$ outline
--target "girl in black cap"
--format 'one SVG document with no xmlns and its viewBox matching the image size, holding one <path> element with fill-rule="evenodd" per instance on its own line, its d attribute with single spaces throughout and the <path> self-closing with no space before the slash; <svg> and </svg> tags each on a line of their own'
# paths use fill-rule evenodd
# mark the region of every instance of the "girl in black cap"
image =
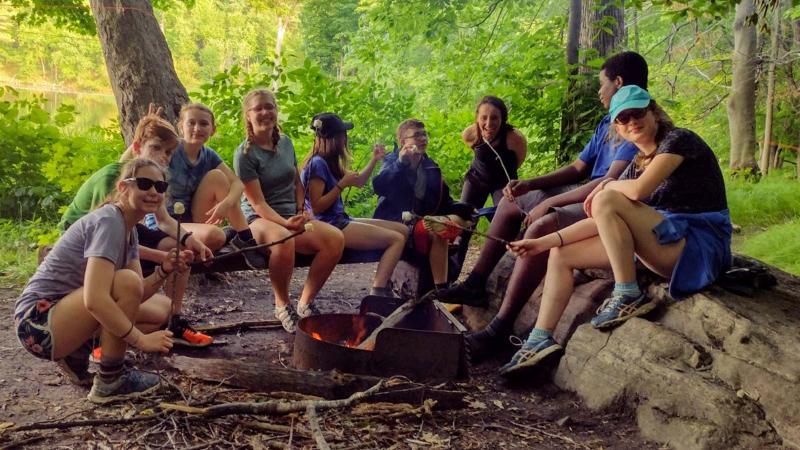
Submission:
<svg viewBox="0 0 800 450">
<path fill-rule="evenodd" d="M 313 118 L 311 127 L 315 130 L 315 140 L 313 148 L 305 160 L 301 176 L 306 192 L 305 202 L 307 210 L 311 210 L 317 218 L 342 230 L 345 241 L 345 247 L 360 250 L 385 250 L 379 262 L 370 295 L 392 296 L 388 284 L 392 273 L 403 252 L 407 234 L 407 227 L 400 223 L 376 219 L 352 218 L 345 212 L 341 194 L 344 189 L 351 186 L 362 187 L 369 179 L 377 162 L 385 156 L 385 148 L 381 145 L 375 145 L 371 160 L 360 173 L 347 170 L 350 160 L 350 156 L 347 146 L 347 130 L 354 128 L 352 123 L 342 121 L 335 113 L 320 113 Z"/>
</svg>

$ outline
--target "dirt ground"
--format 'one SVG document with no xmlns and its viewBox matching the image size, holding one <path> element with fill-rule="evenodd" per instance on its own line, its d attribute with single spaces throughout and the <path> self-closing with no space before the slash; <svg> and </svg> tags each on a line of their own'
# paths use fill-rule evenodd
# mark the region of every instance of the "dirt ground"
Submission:
<svg viewBox="0 0 800 450">
<path fill-rule="evenodd" d="M 175 372 L 163 373 L 178 388 L 163 396 L 98 408 L 86 400 L 87 390 L 69 384 L 50 362 L 38 360 L 23 351 L 13 332 L 12 316 L 14 300 L 19 290 L 0 289 L 0 449 L 11 448 L 255 448 L 316 448 L 308 432 L 309 421 L 304 413 L 279 416 L 230 416 L 213 419 L 192 420 L 182 413 L 165 414 L 153 420 L 111 425 L 77 427 L 61 430 L 13 431 L 12 426 L 47 421 L 63 422 L 97 418 L 129 418 L 157 414 L 159 401 L 180 402 L 182 394 L 198 406 L 231 401 L 264 401 L 276 396 L 196 381 Z M 469 407 L 459 410 L 426 412 L 419 409 L 374 405 L 319 411 L 320 425 L 330 446 L 337 449 L 427 449 L 431 448 L 484 449 L 571 448 L 594 449 L 660 448 L 656 444 L 645 442 L 639 435 L 633 418 L 624 412 L 612 411 L 599 413 L 586 410 L 575 396 L 561 391 L 546 380 L 530 380 L 512 385 L 503 384 L 496 370 L 504 361 L 497 360 L 472 368 L 470 380 L 448 387 L 468 392 Z M 273 300 L 265 272 L 242 272 L 230 275 L 227 282 L 213 282 L 195 275 L 183 312 L 197 324 L 272 319 Z M 294 338 L 281 330 L 255 331 L 217 335 L 229 344 L 202 350 L 177 350 L 173 353 L 198 358 L 206 357 L 231 359 L 261 357 L 275 365 L 289 367 Z M 375 264 L 339 266 L 316 301 L 322 312 L 354 312 L 367 292 Z M 297 269 L 292 286 L 293 299 L 298 296 L 307 270 Z M 139 367 L 157 367 L 157 357 L 136 355 L 133 359 Z"/>
</svg>

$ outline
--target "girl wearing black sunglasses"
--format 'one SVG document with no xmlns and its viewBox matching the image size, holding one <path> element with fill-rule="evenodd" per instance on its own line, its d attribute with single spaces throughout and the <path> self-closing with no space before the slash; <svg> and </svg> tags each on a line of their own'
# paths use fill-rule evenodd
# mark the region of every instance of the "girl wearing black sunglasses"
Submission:
<svg viewBox="0 0 800 450">
<path fill-rule="evenodd" d="M 669 280 L 669 294 L 677 300 L 708 286 L 731 262 L 730 240 L 732 231 L 721 170 L 715 155 L 705 142 L 692 131 L 675 127 L 669 117 L 651 98 L 646 90 L 631 85 L 620 88 L 612 99 L 610 113 L 617 136 L 635 144 L 640 152 L 618 180 L 604 180 L 587 198 L 584 205 L 588 218 L 562 230 L 537 239 L 527 239 L 511 243 L 508 248 L 520 258 L 550 250 L 545 285 L 537 322 L 529 337 L 509 363 L 501 368 L 501 374 L 509 375 L 540 364 L 547 356 L 561 352 L 561 347 L 553 338 L 552 334 L 573 292 L 573 270 L 585 268 L 612 268 L 615 284 L 612 296 L 603 303 L 591 323 L 595 328 L 607 329 L 653 310 L 657 305 L 641 291 L 636 279 L 635 260 L 641 261 L 648 269 Z"/>
<path fill-rule="evenodd" d="M 161 207 L 165 195 L 155 190 L 165 190 L 165 172 L 157 163 L 144 159 L 134 159 L 124 166 L 112 200 L 76 221 L 58 241 L 39 267 L 16 302 L 15 321 L 18 338 L 28 352 L 39 358 L 55 361 L 76 382 L 93 384 L 88 398 L 95 403 L 104 403 L 137 396 L 157 389 L 160 383 L 159 376 L 126 367 L 124 363 L 126 347 L 130 345 L 147 352 L 168 352 L 173 344 L 171 331 L 158 329 L 168 320 L 171 304 L 169 297 L 157 294 L 165 279 L 174 271 L 186 272 L 193 253 L 186 249 L 178 255 L 174 252 L 147 277 L 143 279 L 138 250 L 138 237 L 135 226 L 146 215 Z M 79 351 L 90 344 L 98 329 L 102 348 L 99 373 L 91 381 L 88 371 L 88 352 Z"/>
</svg>

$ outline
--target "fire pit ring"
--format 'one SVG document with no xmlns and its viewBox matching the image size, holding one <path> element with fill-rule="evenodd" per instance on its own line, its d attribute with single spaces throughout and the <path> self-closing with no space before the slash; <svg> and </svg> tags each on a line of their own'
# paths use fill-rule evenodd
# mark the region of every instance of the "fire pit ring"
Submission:
<svg viewBox="0 0 800 450">
<path fill-rule="evenodd" d="M 434 304 L 422 305 L 397 327 L 384 329 L 377 335 L 374 351 L 357 349 L 359 343 L 381 324 L 380 317 L 365 314 L 372 311 L 385 316 L 399 305 L 380 297 L 369 296 L 362 301 L 361 314 L 323 314 L 300 319 L 294 341 L 293 364 L 296 368 L 306 370 L 338 370 L 349 373 L 382 376 L 402 375 L 417 381 L 445 381 L 457 378 L 466 378 L 468 372 L 463 337 L 464 327 L 440 306 Z"/>
</svg>

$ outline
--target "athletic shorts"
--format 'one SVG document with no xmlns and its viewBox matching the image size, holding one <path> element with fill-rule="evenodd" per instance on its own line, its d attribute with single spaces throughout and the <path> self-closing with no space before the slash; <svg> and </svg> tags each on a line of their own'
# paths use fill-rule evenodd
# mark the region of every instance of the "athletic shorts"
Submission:
<svg viewBox="0 0 800 450">
<path fill-rule="evenodd" d="M 157 250 L 159 243 L 165 238 L 171 237 L 159 229 L 152 230 L 145 225 L 137 223 L 136 227 L 139 241 L 139 245 Z M 153 273 L 157 264 L 158 263 L 144 259 L 140 259 L 140 263 L 142 270 L 143 276 L 146 277 Z"/>
<path fill-rule="evenodd" d="M 543 201 L 549 198 L 572 190 L 581 186 L 577 184 L 572 184 L 570 185 L 558 186 L 553 188 L 533 190 L 515 198 L 516 203 L 526 212 L 529 212 Z"/>
<path fill-rule="evenodd" d="M 47 299 L 39 299 L 36 303 L 23 313 L 15 317 L 15 326 L 17 333 L 18 340 L 26 351 L 39 358 L 46 360 L 52 360 L 53 348 L 53 339 L 51 330 L 50 317 L 55 301 Z"/>
<path fill-rule="evenodd" d="M 571 225 L 587 218 L 586 214 L 583 207 L 583 203 L 575 203 L 573 204 L 556 207 L 551 207 L 548 212 L 556 214 L 556 224 L 558 229 L 563 229 Z"/>
</svg>

